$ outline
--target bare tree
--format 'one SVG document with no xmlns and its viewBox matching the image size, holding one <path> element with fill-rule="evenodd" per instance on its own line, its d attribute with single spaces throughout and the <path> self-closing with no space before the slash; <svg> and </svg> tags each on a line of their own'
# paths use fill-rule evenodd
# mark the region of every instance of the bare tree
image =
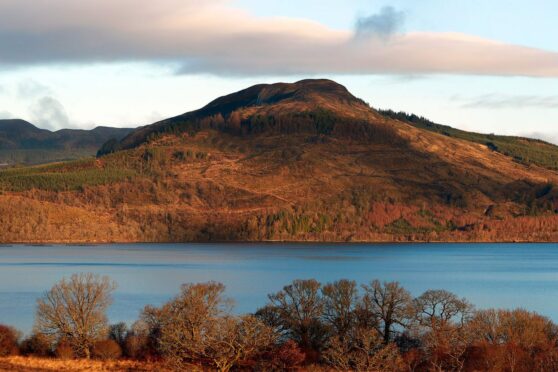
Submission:
<svg viewBox="0 0 558 372">
<path fill-rule="evenodd" d="M 68 341 L 77 355 L 89 358 L 93 343 L 107 334 L 107 324 L 106 311 L 112 301 L 112 293 L 117 285 L 107 277 L 88 273 L 86 274 L 74 274 L 68 279 L 64 278 L 56 284 L 37 301 L 36 327 L 39 332 L 49 336 L 57 342 L 62 339 Z"/>
<path fill-rule="evenodd" d="M 471 343 L 481 349 L 485 349 L 484 356 L 485 363 L 491 370 L 506 371 L 555 371 L 557 363 L 556 346 L 558 335 L 558 328 L 551 320 L 536 313 L 521 309 L 508 310 L 498 309 L 477 310 L 472 320 L 467 325 L 473 339 Z M 538 362 L 553 366 L 544 368 L 537 367 Z"/>
<path fill-rule="evenodd" d="M 322 357 L 329 365 L 338 370 L 343 371 L 399 371 L 403 370 L 403 360 L 396 345 L 392 343 L 386 345 L 376 329 L 368 329 L 354 328 L 343 338 L 335 336 L 330 339 L 328 348 L 324 352 Z"/>
<path fill-rule="evenodd" d="M 282 329 L 287 334 L 300 344 L 303 349 L 316 349 L 320 347 L 323 341 L 326 336 L 323 325 L 320 320 L 322 316 L 324 308 L 324 302 L 320 292 L 320 283 L 312 278 L 308 280 L 294 280 L 291 284 L 286 286 L 280 291 L 275 294 L 269 296 L 270 303 L 267 307 L 268 311 L 276 312 Z"/>
<path fill-rule="evenodd" d="M 413 314 L 412 298 L 409 292 L 402 287 L 398 282 L 382 282 L 375 280 L 368 285 L 362 285 L 365 292 L 363 299 L 363 305 L 368 312 L 375 314 L 380 323 L 378 330 L 382 337 L 385 344 L 390 342 L 394 326 L 399 325 L 405 327 L 409 319 L 411 319 Z"/>
<path fill-rule="evenodd" d="M 258 309 L 254 315 L 265 324 L 273 328 L 280 337 L 282 342 L 286 342 L 290 340 L 290 336 L 284 328 L 284 321 L 281 317 L 276 308 L 272 304 L 268 304 L 263 307 Z"/>
<path fill-rule="evenodd" d="M 218 318 L 229 315 L 232 305 L 231 301 L 224 297 L 225 286 L 221 283 L 210 282 L 194 284 L 184 284 L 179 295 L 159 308 L 146 307 L 142 314 L 142 320 L 149 325 L 151 336 L 156 339 L 159 350 L 171 366 L 178 370 L 181 370 L 204 359 L 207 355 L 208 340 L 214 337 L 220 325 Z"/>
<path fill-rule="evenodd" d="M 433 330 L 444 326 L 451 322 L 461 327 L 472 315 L 474 307 L 464 298 L 460 298 L 448 291 L 444 290 L 428 290 L 414 300 L 414 305 L 416 313 L 416 319 L 420 326 Z"/>
<path fill-rule="evenodd" d="M 277 340 L 277 335 L 272 328 L 266 325 L 256 317 L 248 315 L 243 317 L 234 317 L 230 316 L 217 319 L 215 323 L 215 332 L 205 339 L 207 358 L 212 361 L 214 367 L 221 372 L 226 372 L 242 361 L 247 361 L 253 358 L 256 358 L 264 352 L 270 350 L 275 344 Z"/>
<path fill-rule="evenodd" d="M 432 370 L 441 371 L 449 370 L 454 371 L 462 370 L 465 361 L 464 356 L 470 342 L 470 333 L 465 326 L 473 314 L 473 307 L 466 299 L 458 297 L 454 294 L 445 290 L 428 290 L 414 300 L 415 316 L 424 349 L 428 356 Z"/>
<path fill-rule="evenodd" d="M 334 333 L 338 336 L 342 338 L 346 335 L 355 324 L 355 311 L 357 308 L 359 299 L 358 294 L 358 288 L 356 282 L 344 279 L 325 285 L 322 289 L 322 293 L 324 301 L 324 312 L 323 317 L 326 322 L 333 327 Z"/>
<path fill-rule="evenodd" d="M 237 317 L 230 314 L 232 307 L 231 301 L 224 296 L 224 284 L 213 282 L 195 284 L 186 284 L 182 286 L 181 294 L 159 308 L 147 307 L 142 314 L 142 323 L 146 324 L 152 337 L 156 339 L 159 350 L 167 361 L 170 367 L 176 370 L 190 370 L 204 364 L 210 363 L 212 367 L 220 371 L 225 372 L 242 362 L 256 357 L 260 354 L 271 349 L 277 341 L 277 335 L 275 331 L 254 316 Z"/>
</svg>

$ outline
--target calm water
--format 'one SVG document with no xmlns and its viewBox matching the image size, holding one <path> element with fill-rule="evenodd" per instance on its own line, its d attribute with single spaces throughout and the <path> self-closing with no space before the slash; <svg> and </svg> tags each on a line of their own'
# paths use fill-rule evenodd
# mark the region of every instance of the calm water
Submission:
<svg viewBox="0 0 558 372">
<path fill-rule="evenodd" d="M 134 321 L 145 304 L 160 304 L 177 293 L 181 283 L 214 280 L 226 283 L 228 295 L 236 299 L 236 312 L 249 312 L 264 304 L 268 293 L 275 292 L 294 278 L 314 278 L 325 282 L 347 277 L 362 283 L 375 279 L 400 281 L 414 296 L 429 288 L 445 288 L 465 297 L 480 307 L 525 307 L 549 316 L 558 322 L 558 244 L 388 244 L 374 245 L 352 244 L 130 244 L 125 245 L 69 246 L 0 246 L 0 323 L 13 325 L 27 332 L 32 326 L 36 299 L 63 276 L 78 272 L 93 272 L 109 276 L 118 282 L 114 303 L 109 313 L 111 321 Z"/>
</svg>

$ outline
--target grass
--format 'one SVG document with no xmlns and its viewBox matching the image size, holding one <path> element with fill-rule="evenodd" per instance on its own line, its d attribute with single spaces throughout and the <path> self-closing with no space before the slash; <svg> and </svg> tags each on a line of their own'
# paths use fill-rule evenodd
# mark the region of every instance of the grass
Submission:
<svg viewBox="0 0 558 372">
<path fill-rule="evenodd" d="M 65 360 L 49 358 L 26 357 L 18 356 L 0 358 L 0 370 L 11 371 L 67 371 L 139 371 L 146 371 L 144 372 L 158 371 L 162 372 L 168 371 L 159 364 L 126 360 L 113 360 L 109 361 L 91 360 Z"/>
<path fill-rule="evenodd" d="M 396 112 L 392 110 L 378 110 L 384 116 L 406 122 L 416 127 L 445 135 L 451 137 L 485 145 L 492 150 L 511 157 L 517 162 L 528 165 L 533 164 L 545 168 L 553 170 L 558 170 L 558 146 L 546 142 L 541 140 L 512 136 L 506 136 L 463 131 L 452 127 L 435 123 L 423 117 L 403 112 Z"/>
</svg>

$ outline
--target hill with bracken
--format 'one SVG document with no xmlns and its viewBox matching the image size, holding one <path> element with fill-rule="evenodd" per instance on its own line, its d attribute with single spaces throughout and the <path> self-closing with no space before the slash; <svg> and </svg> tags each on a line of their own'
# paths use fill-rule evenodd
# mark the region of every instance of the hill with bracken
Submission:
<svg viewBox="0 0 558 372">
<path fill-rule="evenodd" d="M 402 113 L 375 110 L 337 83 L 327 80 L 304 80 L 293 84 L 258 85 L 217 99 L 200 109 L 134 130 L 122 139 L 106 142 L 98 152 L 98 158 L 39 166 L 8 169 L 0 172 L 0 241 L 66 242 L 256 240 L 336 241 L 558 241 L 558 199 L 556 163 L 558 148 L 542 141 L 463 132 Z"/>
</svg>

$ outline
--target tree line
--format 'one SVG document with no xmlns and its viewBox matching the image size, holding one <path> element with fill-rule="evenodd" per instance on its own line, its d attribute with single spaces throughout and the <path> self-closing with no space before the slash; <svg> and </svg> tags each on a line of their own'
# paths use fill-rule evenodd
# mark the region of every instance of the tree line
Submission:
<svg viewBox="0 0 558 372">
<path fill-rule="evenodd" d="M 120 142 L 113 139 L 103 144 L 97 153 L 97 158 L 126 149 L 136 147 L 143 143 L 154 141 L 166 135 L 176 135 L 184 133 L 194 134 L 203 130 L 213 130 L 239 136 L 248 136 L 261 134 L 282 135 L 301 134 L 317 136 L 330 136 L 376 144 L 386 144 L 405 147 L 409 144 L 393 127 L 380 120 L 358 119 L 329 110 L 320 108 L 298 112 L 290 112 L 244 115 L 241 110 L 234 111 L 225 116 L 220 113 L 203 116 L 192 115 L 168 119 L 137 134 L 131 140 L 130 144 L 124 145 Z"/>
<path fill-rule="evenodd" d="M 44 357 L 113 359 L 120 358 L 156 361 L 170 370 L 265 371 L 295 370 L 384 371 L 558 371 L 558 327 L 548 318 L 523 309 L 507 310 L 498 309 L 478 310 L 467 300 L 445 290 L 428 290 L 416 298 L 397 282 L 382 282 L 375 280 L 359 286 L 355 281 L 344 279 L 324 284 L 313 279 L 295 280 L 278 291 L 268 296 L 268 303 L 253 314 L 238 315 L 233 312 L 233 301 L 227 297 L 223 283 L 212 282 L 183 284 L 178 295 L 161 306 L 146 306 L 135 323 L 130 326 L 124 323 L 109 325 L 106 314 L 117 284 L 109 278 L 88 273 L 73 275 L 58 282 L 37 301 L 36 320 L 32 334 L 23 339 L 17 331 L 8 326 L 0 325 L 0 356 L 19 354 Z"/>
</svg>

